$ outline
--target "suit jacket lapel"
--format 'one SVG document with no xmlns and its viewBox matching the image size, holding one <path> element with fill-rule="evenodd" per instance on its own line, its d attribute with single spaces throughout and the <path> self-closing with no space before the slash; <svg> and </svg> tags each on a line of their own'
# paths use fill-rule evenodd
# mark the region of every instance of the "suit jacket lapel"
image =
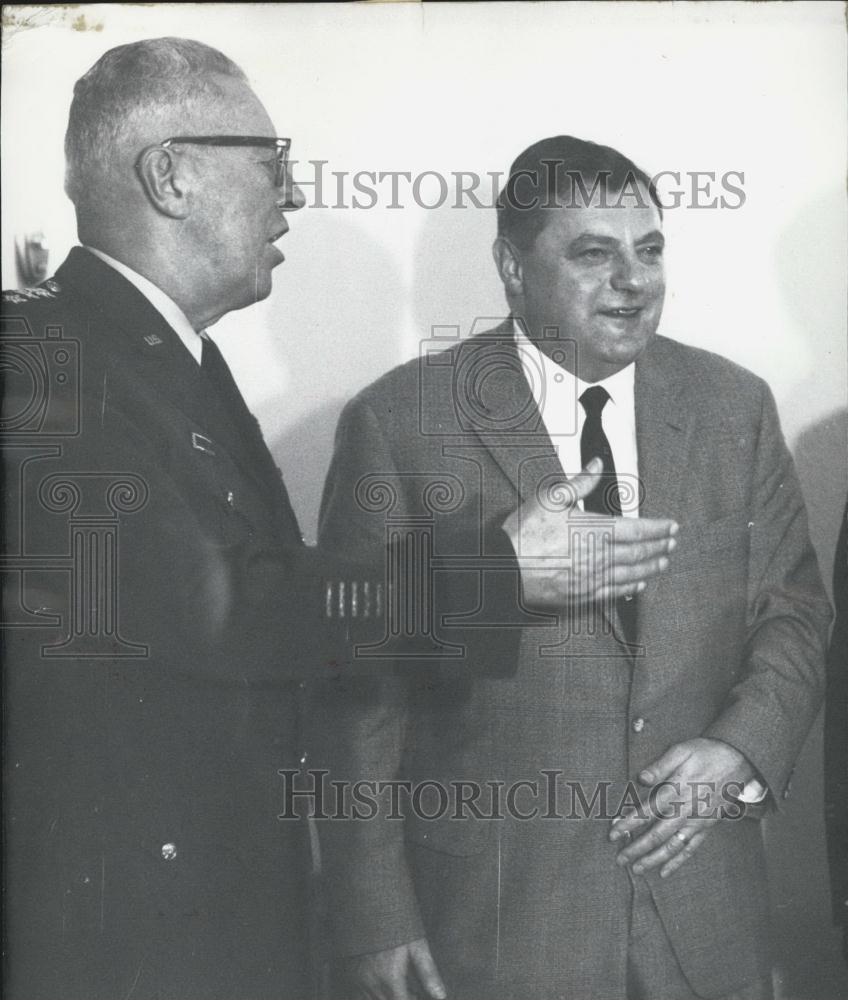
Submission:
<svg viewBox="0 0 848 1000">
<path fill-rule="evenodd" d="M 643 490 L 640 514 L 645 517 L 679 518 L 682 488 L 686 475 L 686 459 L 691 420 L 685 399 L 685 380 L 669 361 L 663 338 L 655 337 L 636 364 L 635 386 L 636 426 L 639 472 Z M 656 589 L 657 582 L 655 578 L 649 582 L 643 600 L 643 604 Z"/>
<path fill-rule="evenodd" d="M 670 517 L 677 511 L 685 471 L 687 432 L 690 419 L 683 396 L 685 386 L 683 381 L 668 362 L 662 338 L 655 338 L 637 362 L 635 380 L 636 430 L 639 468 L 644 494 L 640 509 L 642 515 L 648 517 Z"/>
<path fill-rule="evenodd" d="M 468 354 L 463 357 L 461 352 L 458 370 L 463 376 L 456 381 L 460 391 L 465 393 L 459 408 L 476 415 L 474 422 L 477 435 L 515 491 L 515 500 L 510 509 L 534 497 L 542 499 L 549 490 L 555 503 L 557 496 L 556 486 L 566 480 L 557 452 L 547 431 L 525 375 L 512 330 L 512 319 L 508 320 L 499 327 L 465 342 Z M 550 646 L 552 651 L 559 648 L 564 656 L 573 648 L 573 638 L 567 638 L 560 647 Z M 620 634 L 620 628 L 613 616 L 609 623 Z M 600 613 L 606 618 L 607 612 L 601 608 Z M 472 387 L 476 390 L 473 394 L 465 387 Z"/>
<path fill-rule="evenodd" d="M 512 332 L 512 322 L 509 318 L 499 327 L 465 342 L 458 355 L 455 406 L 464 415 L 515 491 L 517 498 L 523 501 L 565 479 L 554 447 L 548 434 L 524 373 Z"/>
</svg>

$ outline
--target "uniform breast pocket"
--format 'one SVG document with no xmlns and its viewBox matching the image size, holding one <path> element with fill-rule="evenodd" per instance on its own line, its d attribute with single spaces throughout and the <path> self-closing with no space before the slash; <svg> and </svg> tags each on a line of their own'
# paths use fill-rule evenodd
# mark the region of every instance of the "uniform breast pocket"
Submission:
<svg viewBox="0 0 848 1000">
<path fill-rule="evenodd" d="M 194 499 L 193 509 L 202 520 L 205 533 L 213 540 L 226 545 L 238 545 L 247 542 L 254 534 L 248 491 L 245 487 L 243 477 L 239 476 L 228 461 L 222 459 L 216 454 L 201 453 L 192 456 L 192 491 Z"/>
</svg>

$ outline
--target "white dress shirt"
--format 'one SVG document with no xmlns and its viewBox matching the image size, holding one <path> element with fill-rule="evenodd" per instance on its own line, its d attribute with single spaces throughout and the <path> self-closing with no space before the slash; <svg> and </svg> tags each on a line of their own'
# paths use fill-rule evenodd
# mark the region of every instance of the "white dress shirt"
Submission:
<svg viewBox="0 0 848 1000">
<path fill-rule="evenodd" d="M 560 464 L 566 477 L 571 478 L 582 470 L 580 438 L 587 415 L 579 399 L 583 392 L 592 385 L 602 386 L 610 397 L 602 411 L 602 425 L 610 445 L 621 491 L 623 516 L 639 517 L 638 458 L 635 421 L 635 363 L 631 363 L 613 375 L 597 383 L 586 383 L 561 366 L 537 348 L 514 321 L 514 336 L 524 372 L 540 412 L 545 427 L 557 452 Z"/>
<path fill-rule="evenodd" d="M 202 341 L 205 331 L 199 332 L 194 329 L 182 310 L 171 298 L 152 282 L 125 264 L 96 248 L 85 245 L 85 249 L 114 269 L 135 286 L 138 290 L 162 316 L 178 336 L 198 364 L 201 364 L 202 348 Z"/>
</svg>

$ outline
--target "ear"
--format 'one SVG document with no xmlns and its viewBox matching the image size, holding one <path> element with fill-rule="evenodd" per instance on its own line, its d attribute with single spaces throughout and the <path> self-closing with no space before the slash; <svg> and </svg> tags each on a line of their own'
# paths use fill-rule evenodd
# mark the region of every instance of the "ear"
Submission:
<svg viewBox="0 0 848 1000">
<path fill-rule="evenodd" d="M 187 187 L 180 166 L 179 159 L 172 149 L 155 146 L 144 150 L 136 164 L 136 171 L 146 195 L 155 208 L 163 214 L 173 218 L 183 219 L 189 215 L 190 208 Z"/>
<path fill-rule="evenodd" d="M 494 260 L 509 300 L 523 295 L 523 272 L 520 253 L 511 241 L 504 237 L 498 237 L 493 244 L 492 251 Z"/>
</svg>

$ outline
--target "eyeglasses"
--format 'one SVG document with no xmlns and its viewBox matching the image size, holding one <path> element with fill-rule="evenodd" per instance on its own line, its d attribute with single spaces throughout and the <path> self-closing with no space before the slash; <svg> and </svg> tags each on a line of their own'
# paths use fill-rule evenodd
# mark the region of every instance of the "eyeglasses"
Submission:
<svg viewBox="0 0 848 1000">
<path fill-rule="evenodd" d="M 291 138 L 274 138 L 262 136 L 247 136 L 220 135 L 216 136 L 183 136 L 171 137 L 158 144 L 165 148 L 179 144 L 190 144 L 210 146 L 233 147 L 262 147 L 276 150 L 274 185 L 282 188 L 286 182 L 289 153 L 291 145 Z"/>
</svg>

